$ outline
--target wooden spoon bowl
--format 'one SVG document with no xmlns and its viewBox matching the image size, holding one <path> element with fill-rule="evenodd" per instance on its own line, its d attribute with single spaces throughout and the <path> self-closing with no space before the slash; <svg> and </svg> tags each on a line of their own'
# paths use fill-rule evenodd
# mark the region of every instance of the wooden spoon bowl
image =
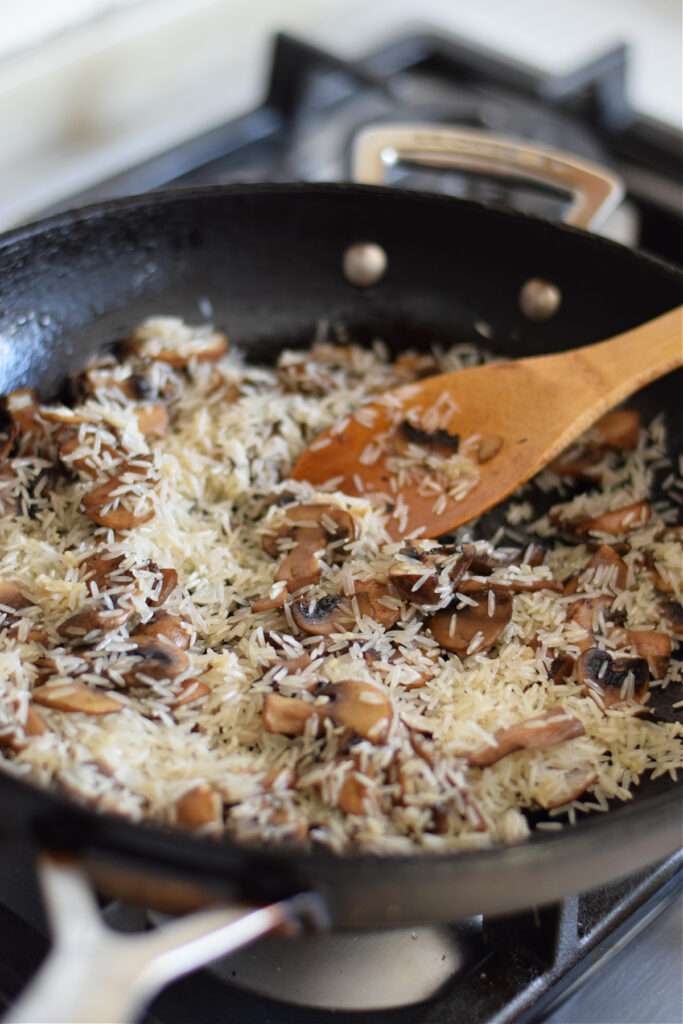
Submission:
<svg viewBox="0 0 683 1024">
<path fill-rule="evenodd" d="M 683 364 L 683 305 L 655 319 L 606 341 L 561 353 L 490 364 L 466 370 L 434 376 L 394 390 L 364 406 L 316 438 L 295 464 L 290 477 L 353 495 L 378 495 L 390 513 L 388 532 L 397 540 L 412 534 L 433 537 L 445 534 L 496 505 L 541 469 L 599 417 L 652 380 Z M 437 485 L 442 474 L 430 471 L 442 457 L 446 463 L 449 449 L 470 459 L 474 481 L 463 497 L 455 498 L 452 489 Z M 399 453 L 408 451 L 412 457 L 403 465 Z"/>
</svg>

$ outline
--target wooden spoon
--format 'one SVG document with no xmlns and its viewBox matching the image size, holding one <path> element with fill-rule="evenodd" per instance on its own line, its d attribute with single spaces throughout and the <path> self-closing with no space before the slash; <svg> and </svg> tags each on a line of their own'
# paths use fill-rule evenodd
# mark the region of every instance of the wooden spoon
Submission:
<svg viewBox="0 0 683 1024">
<path fill-rule="evenodd" d="M 432 377 L 391 391 L 317 437 L 294 465 L 291 476 L 322 488 L 322 484 L 350 495 L 381 495 L 391 513 L 387 529 L 396 540 L 418 531 L 425 537 L 438 537 L 488 510 L 529 479 L 609 409 L 654 379 L 683 364 L 683 305 L 655 319 L 603 342 L 561 353 L 490 364 Z M 480 475 L 477 481 L 460 501 L 437 489 L 423 494 L 426 469 L 418 465 L 408 480 L 396 477 L 396 439 L 406 438 L 405 420 L 419 429 L 438 401 L 439 427 L 450 435 L 458 435 L 460 452 L 469 454 Z M 408 439 L 415 438 L 425 459 L 435 450 L 433 443 L 425 443 L 408 427 Z"/>
</svg>

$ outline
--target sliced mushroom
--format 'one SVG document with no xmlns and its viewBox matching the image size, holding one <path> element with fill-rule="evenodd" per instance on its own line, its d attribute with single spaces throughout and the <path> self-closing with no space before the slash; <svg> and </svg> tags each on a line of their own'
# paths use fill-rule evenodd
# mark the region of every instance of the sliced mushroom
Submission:
<svg viewBox="0 0 683 1024">
<path fill-rule="evenodd" d="M 7 579 L 0 579 L 0 605 L 15 611 L 31 606 L 33 603 L 23 592 L 20 586 L 16 581 Z"/>
<path fill-rule="evenodd" d="M 596 469 L 608 450 L 633 450 L 637 445 L 641 419 L 639 413 L 634 410 L 619 410 L 605 415 L 592 427 L 590 431 L 549 464 L 549 468 L 558 474 L 580 479 L 594 479 L 598 473 Z"/>
<path fill-rule="evenodd" d="M 95 716 L 119 712 L 123 709 L 123 704 L 111 696 L 107 692 L 95 690 L 81 682 L 71 679 L 49 682 L 32 690 L 32 698 L 36 703 L 50 708 L 67 712 L 81 712 L 87 715 Z"/>
<path fill-rule="evenodd" d="M 354 596 L 350 602 L 350 610 L 353 614 L 354 601 L 357 605 L 360 616 L 370 618 L 387 630 L 391 629 L 400 618 L 400 607 L 396 607 L 395 600 L 391 598 L 387 585 L 377 580 L 370 580 L 357 582 Z"/>
<path fill-rule="evenodd" d="M 658 564 L 654 555 L 651 551 L 645 550 L 640 553 L 640 560 L 642 564 L 651 577 L 655 587 L 663 593 L 672 593 L 674 588 L 671 583 L 659 570 Z"/>
<path fill-rule="evenodd" d="M 322 716 L 329 719 L 336 725 L 351 728 L 357 734 L 375 744 L 383 743 L 387 738 L 392 718 L 392 708 L 388 694 L 373 684 L 356 680 L 340 681 L 320 684 L 316 689 L 316 694 L 328 696 L 331 700 L 326 704 L 315 706 L 315 710 Z"/>
<path fill-rule="evenodd" d="M 188 828 L 198 828 L 213 825 L 218 826 L 222 824 L 223 818 L 223 804 L 220 796 L 209 784 L 203 783 L 192 788 L 176 801 L 175 808 L 175 822 L 180 826 Z"/>
<path fill-rule="evenodd" d="M 39 402 L 37 390 L 29 388 L 23 388 L 9 393 L 0 401 L 18 434 L 22 435 L 41 432 L 42 428 L 38 417 L 39 411 Z"/>
<path fill-rule="evenodd" d="M 600 545 L 598 549 L 592 556 L 581 573 L 570 578 L 564 586 L 565 594 L 574 594 L 578 589 L 579 583 L 596 584 L 601 586 L 608 585 L 620 590 L 626 586 L 628 571 L 627 565 L 614 548 L 608 545 Z M 609 583 L 604 584 L 600 578 L 600 569 L 611 569 Z"/>
<path fill-rule="evenodd" d="M 10 457 L 13 451 L 19 432 L 15 424 L 12 424 L 6 434 L 3 432 L 0 436 L 0 467 Z"/>
<path fill-rule="evenodd" d="M 666 621 L 674 637 L 681 639 L 683 638 L 683 605 L 673 600 L 668 600 L 661 603 L 661 612 L 663 617 Z"/>
<path fill-rule="evenodd" d="M 626 657 L 614 658 L 609 652 L 593 647 L 581 654 L 576 663 L 576 678 L 585 695 L 598 697 L 603 706 L 607 707 L 626 702 L 646 703 L 649 692 L 649 671 L 647 662 L 642 657 Z"/>
<path fill-rule="evenodd" d="M 666 675 L 671 657 L 671 638 L 665 633 L 649 630 L 617 629 L 610 634 L 610 639 L 618 648 L 627 647 L 633 647 L 638 657 L 644 659 L 648 664 L 653 679 L 661 679 Z"/>
<path fill-rule="evenodd" d="M 135 415 L 139 429 L 145 438 L 149 439 L 158 438 L 164 436 L 168 429 L 168 417 L 166 409 L 163 404 L 157 403 L 158 404 L 142 405 L 135 409 Z"/>
<path fill-rule="evenodd" d="M 267 553 L 277 557 L 279 550 L 278 540 L 286 537 L 294 539 L 295 545 L 286 557 L 275 576 L 276 581 L 284 581 L 291 592 L 319 581 L 322 570 L 319 560 L 325 552 L 328 543 L 346 538 L 355 539 L 357 532 L 356 522 L 351 514 L 332 504 L 306 505 L 286 506 L 279 524 L 262 536 L 262 546 Z"/>
<path fill-rule="evenodd" d="M 291 606 L 292 617 L 299 628 L 312 635 L 328 636 L 337 632 L 345 632 L 352 629 L 358 618 L 368 617 L 379 624 L 385 629 L 390 629 L 400 619 L 400 608 L 394 607 L 386 585 L 374 580 L 358 582 L 356 592 L 353 597 L 342 597 L 335 595 L 327 595 L 316 601 L 309 602 L 302 598 Z"/>
<path fill-rule="evenodd" d="M 607 511 L 598 516 L 581 518 L 562 524 L 566 526 L 576 535 L 592 533 L 614 536 L 620 535 L 643 525 L 648 521 L 651 515 L 651 506 L 644 499 L 619 508 Z"/>
<path fill-rule="evenodd" d="M 126 367 L 118 365 L 95 367 L 83 371 L 78 381 L 78 391 L 87 397 L 95 396 L 98 391 L 108 391 L 117 390 L 124 397 L 134 401 L 148 398 L 151 388 L 146 378 L 138 374 L 131 372 L 126 375 L 121 371 L 125 371 Z"/>
<path fill-rule="evenodd" d="M 179 690 L 179 695 L 171 706 L 175 709 L 198 700 L 206 696 L 211 692 L 211 688 L 199 678 L 194 678 L 183 681 L 180 685 Z"/>
<path fill-rule="evenodd" d="M 445 649 L 463 655 L 468 655 L 488 652 L 500 639 L 512 616 L 512 597 L 505 592 L 496 593 L 489 588 L 481 587 L 470 596 L 478 602 L 474 605 L 466 605 L 457 609 L 453 606 L 428 617 L 426 621 L 436 642 Z"/>
<path fill-rule="evenodd" d="M 591 598 L 582 598 L 571 604 L 567 610 L 566 622 L 570 625 L 575 625 L 586 631 L 589 638 L 601 632 L 601 627 L 614 600 L 612 596 L 607 594 L 601 594 Z M 592 645 L 588 639 L 585 644 L 578 643 L 585 648 Z"/>
<path fill-rule="evenodd" d="M 176 587 L 178 580 L 178 574 L 176 570 L 172 568 L 165 568 L 159 569 L 156 563 L 150 562 L 147 567 L 152 572 L 159 574 L 160 578 L 160 583 L 158 592 L 154 598 L 150 598 L 147 603 L 152 607 L 158 607 L 164 604 L 167 599 Z"/>
<path fill-rule="evenodd" d="M 368 813 L 367 803 L 366 803 L 371 783 L 369 779 L 355 770 L 351 770 L 347 774 L 338 792 L 338 805 L 344 814 L 363 815 Z"/>
<path fill-rule="evenodd" d="M 543 793 L 540 783 L 532 788 L 532 797 L 537 804 L 545 809 L 551 809 L 567 805 L 580 797 L 598 779 L 598 773 L 594 769 L 578 767 L 566 771 L 552 770 L 555 785 L 550 793 Z"/>
<path fill-rule="evenodd" d="M 477 459 L 480 464 L 490 461 L 501 450 L 503 443 L 503 439 L 498 436 L 490 436 L 483 439 L 479 444 L 477 450 Z"/>
<path fill-rule="evenodd" d="M 402 548 L 398 553 L 397 559 L 389 570 L 389 579 L 406 601 L 422 606 L 434 605 L 451 598 L 456 587 L 471 564 L 475 551 L 473 545 L 438 545 L 430 541 L 426 541 Z"/>
<path fill-rule="evenodd" d="M 129 684 L 137 684 L 144 683 L 144 677 L 149 677 L 155 680 L 172 680 L 188 671 L 191 666 L 191 660 L 187 653 L 172 643 L 156 636 L 148 636 L 139 632 L 130 637 L 130 641 L 136 645 L 135 650 L 130 652 L 141 659 L 124 675 Z"/>
<path fill-rule="evenodd" d="M 0 747 L 7 747 L 17 752 L 21 751 L 27 746 L 30 739 L 37 736 L 43 735 L 48 731 L 48 727 L 41 716 L 29 705 L 24 724 L 15 726 L 12 731 L 0 736 Z"/>
<path fill-rule="evenodd" d="M 497 730 L 494 734 L 494 743 L 477 752 L 464 755 L 469 765 L 476 767 L 487 767 L 509 754 L 520 749 L 535 749 L 553 746 L 584 734 L 584 726 L 580 721 L 559 707 L 502 729 Z"/>
<path fill-rule="evenodd" d="M 432 432 L 425 431 L 406 419 L 401 422 L 395 432 L 393 440 L 395 449 L 398 454 L 410 457 L 415 453 L 415 449 L 423 449 L 431 453 L 447 457 L 457 454 L 460 446 L 460 438 L 458 434 L 452 434 L 444 429 L 438 429 Z"/>
<path fill-rule="evenodd" d="M 146 322 L 134 331 L 132 337 L 123 343 L 124 350 L 131 351 L 142 358 L 163 362 L 176 369 L 185 368 L 192 359 L 197 362 L 218 361 L 228 349 L 228 339 L 224 334 L 207 329 L 201 330 L 189 329 L 177 319 L 168 317 L 160 317 Z"/>
<path fill-rule="evenodd" d="M 99 639 L 102 635 L 115 630 L 119 628 L 129 620 L 133 613 L 133 607 L 110 607 L 101 601 L 92 604 L 64 620 L 57 628 L 58 633 L 65 638 L 82 642 L 86 642 L 86 638 Z"/>
<path fill-rule="evenodd" d="M 83 449 L 83 443 L 78 436 L 74 435 L 61 443 L 59 447 L 59 456 L 66 469 L 72 471 L 74 467 L 87 477 L 96 479 L 100 472 L 95 463 L 93 455 L 86 450 L 81 454 L 75 457 L 74 452 Z M 113 446 L 102 443 L 99 447 L 99 452 L 115 460 L 120 454 Z"/>
<path fill-rule="evenodd" d="M 267 732 L 291 736 L 303 735 L 308 720 L 320 710 L 317 706 L 294 697 L 288 697 L 275 693 L 267 693 L 264 700 L 262 716 L 264 728 Z"/>
<path fill-rule="evenodd" d="M 126 477 L 140 478 L 146 476 L 150 469 L 148 457 L 141 456 L 133 462 L 125 462 L 118 469 L 115 475 L 86 493 L 83 497 L 81 503 L 86 516 L 97 524 L 117 531 L 131 529 L 148 521 L 155 516 L 154 509 L 150 507 L 149 496 L 140 509 L 140 495 L 134 491 L 134 483 Z M 120 502 L 126 497 L 135 502 L 135 509 L 130 509 Z"/>
<path fill-rule="evenodd" d="M 348 599 L 342 598 L 336 595 L 326 595 L 317 601 L 307 601 L 303 599 L 292 604 L 291 609 L 293 619 L 299 628 L 312 635 L 328 636 L 335 632 L 342 632 L 346 630 L 350 622 L 348 607 Z"/>
<path fill-rule="evenodd" d="M 575 659 L 566 653 L 557 656 L 552 660 L 548 668 L 548 679 L 557 684 L 562 683 L 571 673 L 574 667 Z"/>
<path fill-rule="evenodd" d="M 488 575 L 497 569 L 505 568 L 514 565 L 527 565 L 534 567 L 543 564 L 547 551 L 543 545 L 533 540 L 526 548 L 496 549 L 488 552 L 476 549 L 475 550 L 469 570 L 473 575 Z"/>
<path fill-rule="evenodd" d="M 615 450 L 636 450 L 641 424 L 641 414 L 635 410 L 616 410 L 606 414 L 596 422 L 590 432 L 598 443 Z"/>
<path fill-rule="evenodd" d="M 493 591 L 496 595 L 521 593 L 548 590 L 558 593 L 564 593 L 564 585 L 559 581 L 549 578 L 540 578 L 529 580 L 517 579 L 484 581 L 473 579 L 463 579 L 456 587 L 457 593 L 469 596 L 478 594 L 484 589 L 488 591 Z"/>
<path fill-rule="evenodd" d="M 290 675 L 304 670 L 312 664 L 313 660 L 307 652 L 295 657 L 284 659 L 274 659 L 269 662 L 269 668 L 285 669 L 286 674 Z"/>
<path fill-rule="evenodd" d="M 193 629 L 191 625 L 183 621 L 180 617 L 164 612 L 157 612 L 148 622 L 138 625 L 136 635 L 160 639 L 164 638 L 176 647 L 183 650 L 188 649 Z"/>
<path fill-rule="evenodd" d="M 251 610 L 255 613 L 264 612 L 284 607 L 288 600 L 289 596 L 287 585 L 281 581 L 279 583 L 275 583 L 271 589 L 269 594 L 251 603 Z"/>
</svg>

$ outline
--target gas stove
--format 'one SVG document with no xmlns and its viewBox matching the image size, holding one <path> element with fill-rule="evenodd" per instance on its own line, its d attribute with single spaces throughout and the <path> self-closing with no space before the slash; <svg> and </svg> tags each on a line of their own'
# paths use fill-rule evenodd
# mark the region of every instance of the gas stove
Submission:
<svg viewBox="0 0 683 1024">
<path fill-rule="evenodd" d="M 373 1021 L 377 1024 L 420 1024 L 588 1021 L 674 1022 L 682 1017 L 680 897 L 683 889 L 683 853 L 636 875 L 594 891 L 563 902 L 506 918 L 469 920 L 426 928 L 340 935 L 294 943 L 271 937 L 172 985 L 154 1001 L 145 1019 L 150 1024 L 234 1020 L 275 1024 Z M 403 38 L 351 62 L 281 34 L 275 39 L 269 87 L 263 104 L 243 116 L 72 197 L 47 213 L 111 197 L 171 187 L 237 182 L 347 180 L 351 177 L 353 144 L 361 130 L 373 125 L 429 124 L 487 131 L 568 152 L 606 167 L 625 183 L 625 197 L 601 230 L 671 262 L 681 262 L 683 218 L 681 203 L 681 133 L 633 113 L 624 96 L 627 50 L 620 46 L 566 76 L 553 77 L 452 39 L 423 34 Z M 45 953 L 48 935 L 24 851 L 9 853 L 9 868 L 0 884 L 0 997 L 8 1006 Z M 405 187 L 432 190 L 560 219 L 567 198 L 509 177 L 475 176 L 461 169 L 435 169 L 396 159 L 385 162 L 384 181 Z M 148 929 L 154 922 L 122 904 L 108 904 L 103 911 L 112 926 L 128 930 Z"/>
</svg>

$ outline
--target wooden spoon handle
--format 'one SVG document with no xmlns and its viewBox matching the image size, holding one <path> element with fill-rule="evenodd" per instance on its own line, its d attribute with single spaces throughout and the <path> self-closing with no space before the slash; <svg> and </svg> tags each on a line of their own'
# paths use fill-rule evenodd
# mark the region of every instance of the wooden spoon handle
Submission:
<svg viewBox="0 0 683 1024">
<path fill-rule="evenodd" d="M 576 361 L 576 369 L 590 381 L 590 387 L 604 399 L 606 411 L 651 381 L 683 364 L 683 306 L 679 306 L 655 319 L 606 341 L 574 350 L 566 354 Z"/>
</svg>

